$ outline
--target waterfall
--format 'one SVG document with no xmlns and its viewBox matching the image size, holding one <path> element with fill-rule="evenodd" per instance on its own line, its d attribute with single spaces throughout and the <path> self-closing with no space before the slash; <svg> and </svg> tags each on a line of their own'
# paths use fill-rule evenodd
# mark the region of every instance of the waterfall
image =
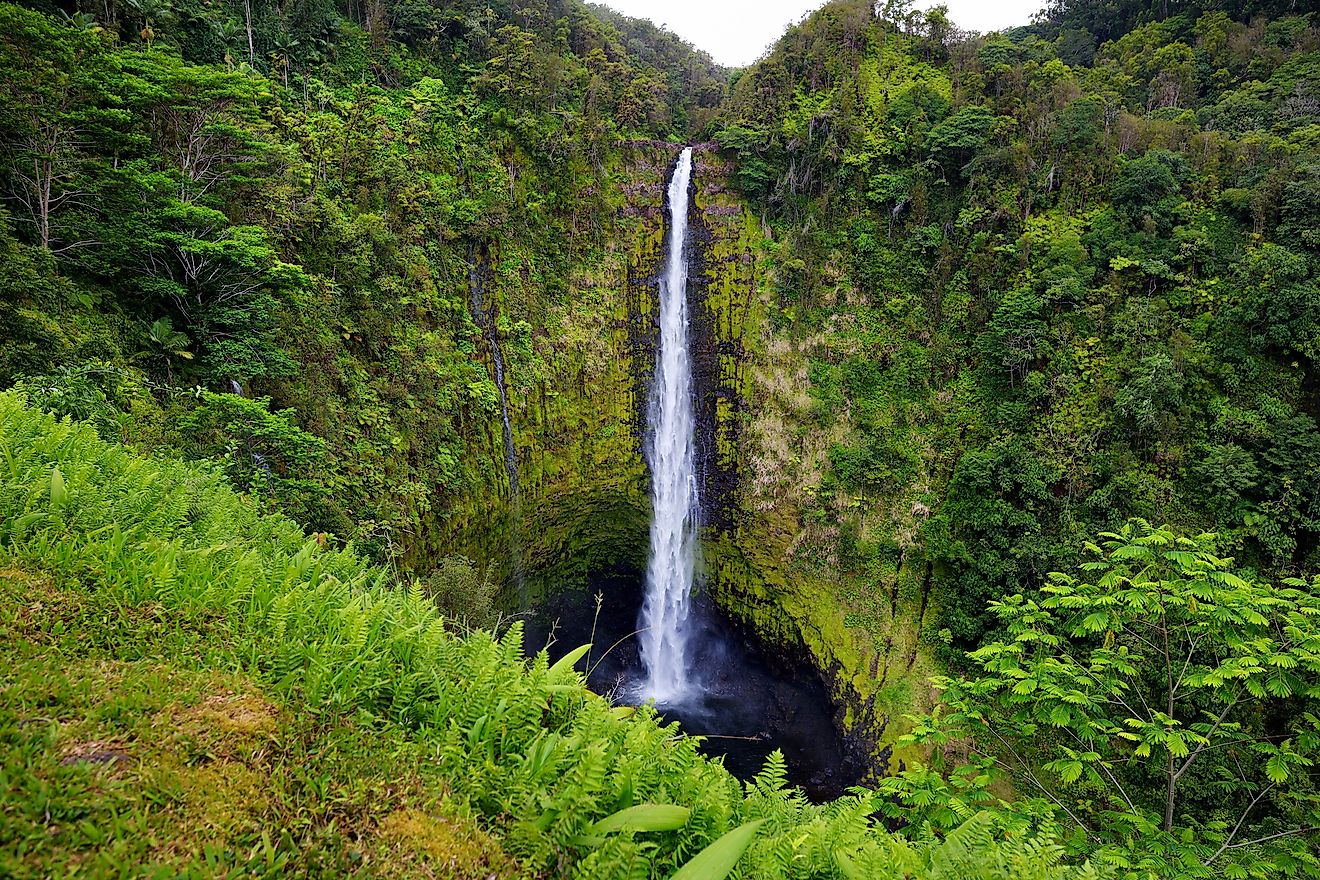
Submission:
<svg viewBox="0 0 1320 880">
<path fill-rule="evenodd" d="M 696 567 L 699 503 L 694 448 L 693 380 L 688 345 L 687 265 L 686 256 L 688 193 L 692 160 L 691 148 L 683 149 L 668 187 L 669 225 L 667 264 L 659 286 L 659 343 L 648 411 L 649 429 L 645 452 L 651 473 L 653 511 L 650 533 L 650 552 L 641 623 L 641 656 L 647 672 L 641 695 L 660 704 L 681 702 L 688 689 L 687 626 L 689 600 Z"/>
<path fill-rule="evenodd" d="M 504 451 L 504 461 L 510 489 L 511 523 L 509 540 L 511 576 L 517 588 L 520 605 L 525 607 L 527 600 L 523 569 L 522 549 L 521 493 L 516 451 L 511 424 L 509 401 L 505 373 L 505 365 L 492 312 L 487 313 L 484 303 L 484 284 L 475 246 L 468 244 L 468 275 L 471 312 L 474 320 L 484 332 L 491 348 L 494 377 L 500 403 Z"/>
</svg>

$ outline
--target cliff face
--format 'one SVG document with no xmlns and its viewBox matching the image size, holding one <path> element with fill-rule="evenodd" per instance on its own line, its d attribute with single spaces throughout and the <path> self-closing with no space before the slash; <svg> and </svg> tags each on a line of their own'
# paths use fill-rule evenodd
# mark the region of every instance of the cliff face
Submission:
<svg viewBox="0 0 1320 880">
<path fill-rule="evenodd" d="M 547 298 L 524 294 L 538 282 L 527 259 L 505 259 L 492 251 L 487 296 L 496 335 L 483 339 L 475 354 L 493 374 L 493 345 L 500 345 L 507 365 L 509 412 L 520 496 L 515 498 L 504 467 L 501 416 L 492 411 L 483 425 L 469 429 L 464 466 L 479 478 L 469 491 L 441 510 L 411 554 L 418 559 L 461 554 L 495 565 L 497 576 L 513 582 L 512 559 L 521 558 L 528 597 L 580 583 L 590 572 L 617 565 L 644 565 L 647 536 L 647 487 L 640 442 L 651 356 L 644 328 L 654 309 L 654 270 L 662 250 L 664 182 L 672 146 L 658 142 L 641 142 L 628 146 L 612 175 L 614 215 L 582 234 L 600 238 L 580 250 L 592 256 L 570 267 L 568 292 L 535 311 L 527 305 Z"/>
<path fill-rule="evenodd" d="M 821 526 L 806 520 L 802 504 L 819 488 L 833 436 L 821 426 L 810 394 L 806 351 L 791 340 L 782 317 L 771 304 L 777 282 L 766 257 L 781 250 L 762 223 L 728 187 L 733 165 L 710 149 L 697 151 L 691 224 L 697 234 L 690 267 L 703 485 L 707 488 L 704 554 L 707 587 L 726 612 L 768 641 L 791 651 L 803 651 L 830 678 L 847 727 L 864 738 L 891 739 L 898 729 L 888 727 L 889 719 L 911 709 L 915 689 L 932 671 L 920 643 L 921 620 L 929 610 L 919 588 L 899 590 L 899 572 L 884 590 L 841 573 L 837 559 L 816 549 L 824 544 Z"/>
<path fill-rule="evenodd" d="M 893 701 L 911 696 L 892 685 L 926 674 L 916 642 L 921 605 L 893 594 L 888 620 L 860 619 L 847 605 L 851 584 L 839 575 L 833 559 L 812 553 L 817 526 L 804 522 L 798 500 L 818 486 L 830 438 L 813 417 L 805 357 L 776 330 L 770 304 L 774 282 L 764 257 L 777 246 L 729 185 L 733 167 L 709 144 L 694 148 L 693 198 L 689 202 L 689 294 L 703 512 L 705 585 L 732 617 L 788 652 L 804 652 L 832 679 L 849 728 L 880 732 Z M 584 582 L 590 573 L 618 566 L 644 568 L 648 544 L 649 490 L 643 452 L 649 388 L 654 367 L 658 284 L 666 252 L 666 185 L 679 149 L 666 143 L 646 142 L 631 145 L 617 174 L 616 219 L 601 259 L 574 268 L 570 293 L 544 315 L 532 316 L 534 357 L 542 365 L 531 380 L 523 374 L 529 360 L 509 344 L 507 381 L 521 497 L 514 500 L 502 467 L 502 425 L 493 415 L 467 450 L 487 482 L 436 524 L 427 553 L 462 553 L 495 562 L 512 581 L 509 560 L 521 557 L 527 594 L 533 598 Z M 490 285 L 497 328 L 517 309 L 519 279 L 495 270 Z M 479 353 L 492 366 L 489 347 Z"/>
<path fill-rule="evenodd" d="M 738 523 L 738 487 L 744 463 L 741 448 L 747 401 L 744 389 L 750 352 L 764 314 L 760 304 L 755 259 L 761 236 L 741 199 L 725 189 L 733 169 L 708 144 L 694 150 L 694 198 L 690 201 L 689 222 L 692 243 L 688 259 L 692 325 L 694 381 L 697 399 L 698 440 L 697 455 L 705 496 L 703 504 L 704 523 L 712 535 L 731 535 Z"/>
</svg>

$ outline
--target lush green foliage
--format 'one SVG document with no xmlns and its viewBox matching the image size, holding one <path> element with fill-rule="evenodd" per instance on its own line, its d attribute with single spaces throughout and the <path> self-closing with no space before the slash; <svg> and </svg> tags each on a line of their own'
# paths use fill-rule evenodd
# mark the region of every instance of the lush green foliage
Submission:
<svg viewBox="0 0 1320 880">
<path fill-rule="evenodd" d="M 444 520 L 476 499 L 508 491 L 489 448 L 501 392 L 487 362 L 498 345 L 520 408 L 554 376 L 544 336 L 549 312 L 567 305 L 571 277 L 619 246 L 620 155 L 635 140 L 686 133 L 724 94 L 718 68 L 670 35 L 616 16 L 597 16 L 575 0 L 545 4 L 304 5 L 297 10 L 246 0 L 234 3 L 89 4 L 70 19 L 11 5 L 0 6 L 0 185 L 11 213 L 0 215 L 5 287 L 0 301 L 0 385 L 40 375 L 51 400 L 85 397 L 88 365 L 119 371 L 97 417 L 137 442 L 194 457 L 222 457 L 235 480 L 316 529 L 354 537 L 374 555 L 427 569 Z M 471 290 L 474 270 L 485 276 L 482 292 Z"/>
<path fill-rule="evenodd" d="M 1137 516 L 1174 523 L 1191 532 L 1213 528 L 1243 562 L 1288 575 L 1316 567 L 1314 419 L 1316 304 L 1320 302 L 1314 185 L 1320 163 L 1319 31 L 1313 14 L 1249 18 L 1269 4 L 1065 3 L 1036 29 L 981 37 L 959 36 L 941 14 L 859 2 L 833 2 L 789 32 L 768 57 L 736 79 L 717 137 L 740 157 L 741 183 L 774 225 L 772 322 L 810 362 L 811 392 L 831 448 L 795 450 L 825 469 L 808 510 L 801 551 L 837 563 L 881 597 L 931 588 L 911 609 L 935 607 L 934 627 L 957 649 L 974 648 L 997 622 L 985 613 L 987 600 L 1040 588 L 1048 571 L 1076 561 L 1077 538 Z M 1079 61 L 1069 47 L 1083 17 L 1112 37 Z"/>
<path fill-rule="evenodd" d="M 39 639 L 14 589 L 4 601 L 28 691 L 58 656 L 92 677 L 96 663 L 166 658 L 178 668 L 242 669 L 242 687 L 336 728 L 354 756 L 426 755 L 427 814 L 452 818 L 473 869 L 581 876 L 786 876 L 1095 876 L 1081 856 L 1139 877 L 1315 875 L 1316 603 L 1302 573 L 1320 569 L 1320 232 L 1320 18 L 1289 3 L 1059 0 L 1030 27 L 983 37 L 960 32 L 943 9 L 837 0 L 789 31 L 766 59 L 729 78 L 669 33 L 572 0 L 492 3 L 128 0 L 64 7 L 0 4 L 0 383 L 39 409 L 86 423 L 61 426 L 1 397 L 0 551 L 22 585 L 53 574 L 61 609 Z M 858 696 L 849 717 L 925 702 L 916 678 L 938 658 L 953 667 L 937 720 L 916 720 L 883 791 L 814 807 L 785 787 L 779 764 L 742 786 L 644 711 L 632 719 L 584 693 L 566 669 L 520 660 L 518 636 L 453 631 L 494 624 L 521 500 L 505 461 L 533 469 L 531 502 L 546 477 L 618 463 L 624 419 L 596 422 L 588 408 L 623 412 L 637 391 L 619 343 L 643 317 L 632 297 L 661 238 L 652 203 L 675 139 L 716 138 L 757 223 L 705 168 L 697 212 L 736 218 L 736 251 L 708 252 L 711 298 L 746 295 L 744 338 L 717 340 L 740 400 L 721 413 L 749 522 L 786 548 L 745 604 L 776 610 Z M 371 874 L 379 851 L 352 842 L 429 821 L 374 812 L 337 759 L 326 763 L 343 815 L 294 788 L 202 843 L 143 844 L 169 825 L 166 793 L 126 806 L 129 787 L 58 766 L 71 745 L 7 691 L 4 833 L 32 875 L 160 862 L 162 874 L 244 852 L 251 870 Z M 149 712 L 75 699 L 53 684 L 48 698 L 95 719 L 99 736 L 144 739 Z M 75 832 L 51 845 L 35 806 L 54 777 Z M 581 499 L 623 534 L 640 513 L 615 496 Z M 548 521 L 550 540 L 599 562 L 564 523 Z M 301 848 L 259 834 L 297 816 Z M 289 742 L 325 743 L 326 730 L 292 726 Z M 874 828 L 875 810 L 903 829 L 899 838 Z"/>
<path fill-rule="evenodd" d="M 755 779 L 741 784 L 648 709 L 616 709 L 584 689 L 568 658 L 550 667 L 545 654 L 525 662 L 516 626 L 499 640 L 486 632 L 455 636 L 418 584 L 405 589 L 349 551 L 323 548 L 284 517 L 266 515 L 205 468 L 137 455 L 99 439 L 93 430 L 26 409 L 18 394 L 0 394 L 0 565 L 51 574 L 59 596 L 49 625 L 19 630 L 26 640 L 49 640 L 46 663 L 58 655 L 119 662 L 152 656 L 246 674 L 290 705 L 290 712 L 377 733 L 385 743 L 420 743 L 455 809 L 478 820 L 526 876 L 623 877 L 723 877 L 736 861 L 738 877 L 817 877 L 837 871 L 870 878 L 951 877 L 970 865 L 984 878 L 1079 878 L 1099 876 L 1090 868 L 1065 867 L 1049 826 L 978 817 L 943 841 L 925 833 L 906 843 L 873 825 L 876 795 L 860 791 L 826 806 L 814 806 L 785 784 L 778 753 Z M 27 762 L 71 744 L 8 707 L 1 726 L 16 773 L 6 776 L 0 838 L 22 855 L 12 870 L 28 874 L 85 861 L 92 876 L 115 874 L 113 850 L 130 845 L 144 865 L 168 855 L 124 839 L 137 824 L 158 824 L 171 801 L 148 798 L 132 806 L 134 822 L 113 823 L 102 813 L 54 843 L 33 817 L 41 811 L 42 781 Z M 297 843 L 273 845 L 260 826 L 236 829 L 226 845 L 251 854 L 249 866 L 273 877 L 286 870 L 350 871 L 355 844 L 320 823 L 301 830 L 334 865 L 300 865 Z M 174 856 L 199 874 L 212 872 L 220 854 L 200 847 Z M 55 797 L 86 797 L 86 772 L 59 774 Z M 136 714 L 125 710 L 122 728 L 107 718 L 113 736 L 125 741 L 135 734 Z M 635 808 L 646 803 L 681 805 L 682 811 Z M 5 651 L 35 651 L 26 641 Z"/>
<path fill-rule="evenodd" d="M 974 671 L 962 679 L 944 679 L 941 711 L 918 723 L 911 740 L 945 745 L 954 737 L 973 736 L 978 767 L 1004 769 L 1018 785 L 1045 797 L 1074 822 L 1088 847 L 1099 846 L 1103 858 L 1141 877 L 1314 877 L 1320 870 L 1313 843 L 1320 824 L 1320 800 L 1314 768 L 1320 756 L 1320 719 L 1312 712 L 1320 689 L 1320 582 L 1293 580 L 1279 588 L 1233 571 L 1233 560 L 1215 555 L 1212 535 L 1188 538 L 1137 521 L 1087 547 L 1096 558 L 1081 565 L 1080 577 L 1055 572 L 1038 596 L 1013 595 L 991 605 L 1006 634 L 968 655 Z M 990 777 L 952 789 L 916 770 L 889 787 L 909 803 L 923 793 L 942 811 L 979 802 Z"/>
<path fill-rule="evenodd" d="M 802 571 L 842 569 L 839 601 L 863 658 L 855 678 L 880 679 L 878 699 L 903 702 L 893 682 L 897 639 L 915 626 L 920 644 L 967 674 L 936 700 L 941 724 L 920 720 L 900 743 L 923 744 L 883 787 L 898 798 L 889 815 L 950 826 L 989 804 L 1030 815 L 1040 796 L 1076 829 L 1074 844 L 1140 876 L 1310 876 L 1314 874 L 1315 586 L 1295 579 L 1320 565 L 1310 514 L 1315 508 L 1314 308 L 1320 281 L 1313 179 L 1320 160 L 1316 16 L 1263 4 L 1054 3 L 1033 28 L 981 37 L 958 34 L 941 11 L 846 0 L 830 4 L 791 30 L 768 57 L 735 79 L 716 137 L 740 158 L 740 183 L 772 228 L 770 320 L 781 340 L 805 360 L 815 420 L 794 437 L 795 484 L 810 486 L 793 552 Z M 1087 535 L 1109 533 L 1106 558 L 1080 569 Z M 1123 525 L 1131 516 L 1174 523 L 1174 531 Z M 1007 775 L 1019 799 L 991 786 Z M 1175 538 L 1214 530 L 1216 540 Z"/>
</svg>

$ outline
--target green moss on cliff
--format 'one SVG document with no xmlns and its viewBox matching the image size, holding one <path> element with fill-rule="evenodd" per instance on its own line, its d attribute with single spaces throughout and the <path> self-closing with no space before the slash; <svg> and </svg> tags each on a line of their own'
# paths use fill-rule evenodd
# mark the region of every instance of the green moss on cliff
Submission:
<svg viewBox="0 0 1320 880">
<path fill-rule="evenodd" d="M 715 151 L 700 150 L 696 167 L 696 208 L 706 239 L 698 287 L 718 352 L 713 429 L 717 460 L 711 472 L 726 479 L 730 498 L 719 501 L 703 541 L 707 581 L 713 597 L 729 613 L 773 643 L 805 651 L 830 678 L 849 728 L 860 727 L 887 743 L 902 733 L 901 715 L 932 699 L 924 682 L 934 670 L 925 624 L 933 614 L 924 573 L 894 564 L 888 571 L 848 571 L 831 548 L 836 536 L 825 525 L 808 519 L 804 512 L 821 487 L 833 434 L 820 426 L 808 388 L 809 357 L 771 304 L 777 280 L 770 267 L 779 246 L 741 198 L 729 191 L 732 167 Z M 868 533 L 893 538 L 895 525 L 874 523 Z"/>
</svg>

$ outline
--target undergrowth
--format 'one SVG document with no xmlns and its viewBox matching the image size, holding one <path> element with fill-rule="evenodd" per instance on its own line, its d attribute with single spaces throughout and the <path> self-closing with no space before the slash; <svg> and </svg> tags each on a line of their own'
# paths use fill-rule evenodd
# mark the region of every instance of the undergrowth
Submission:
<svg viewBox="0 0 1320 880">
<path fill-rule="evenodd" d="M 731 875 L 760 878 L 1066 878 L 1099 876 L 1090 866 L 1065 866 L 1051 827 L 1026 827 L 978 813 L 945 839 L 921 828 L 897 836 L 875 825 L 876 795 L 860 790 L 827 805 L 813 805 L 786 783 L 778 754 L 754 780 L 741 783 L 648 709 L 617 708 L 587 691 L 570 664 L 524 659 L 518 626 L 503 635 L 452 632 L 420 587 L 404 588 L 348 550 L 322 546 L 285 518 L 264 514 L 207 468 L 139 455 L 98 438 L 93 429 L 26 409 L 20 394 L 0 393 L 0 619 L 5 685 L 0 697 L 3 778 L 0 782 L 0 874 L 18 876 L 494 876 L 608 878 L 687 876 L 719 879 L 728 871 L 700 855 L 726 834 L 760 822 Z M 665 823 L 621 822 L 620 811 L 643 804 L 678 804 Z"/>
</svg>

